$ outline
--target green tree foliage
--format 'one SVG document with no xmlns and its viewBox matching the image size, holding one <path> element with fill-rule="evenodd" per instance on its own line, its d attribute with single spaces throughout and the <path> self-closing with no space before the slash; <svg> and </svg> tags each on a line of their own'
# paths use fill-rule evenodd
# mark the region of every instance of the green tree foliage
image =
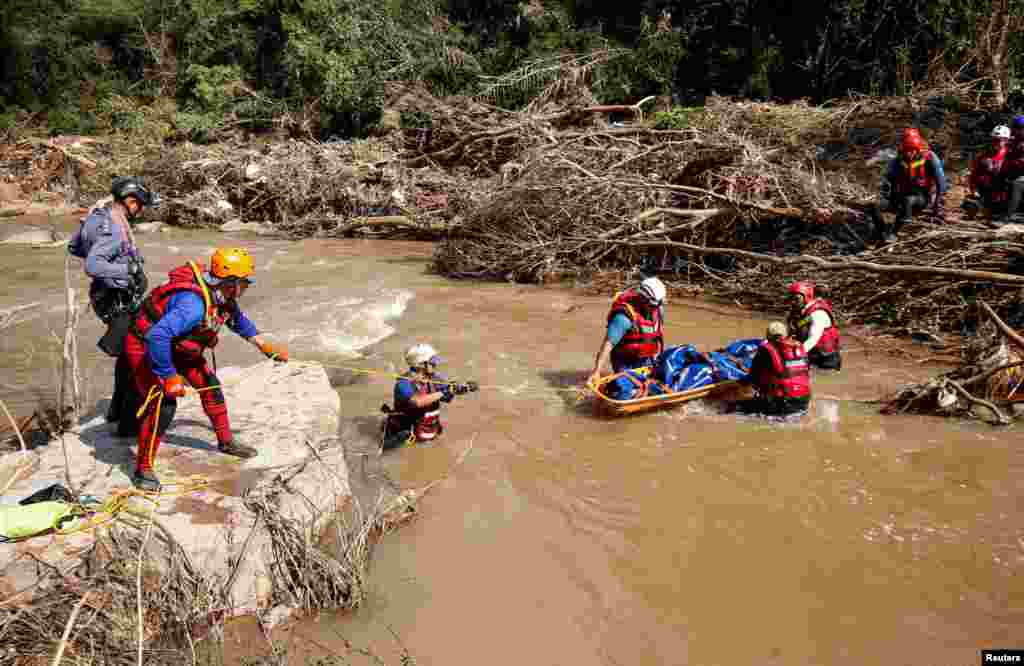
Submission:
<svg viewBox="0 0 1024 666">
<path fill-rule="evenodd" d="M 783 0 L 516 0 L 6 0 L 0 8 L 0 112 L 6 125 L 30 112 L 56 132 L 137 129 L 145 105 L 172 95 L 178 105 L 173 125 L 195 137 L 213 136 L 227 127 L 265 128 L 282 110 L 315 114 L 324 135 L 364 132 L 379 114 L 387 81 L 421 80 L 439 94 L 479 92 L 485 75 L 498 76 L 559 56 L 626 47 L 630 51 L 594 69 L 593 91 L 601 102 L 630 102 L 654 93 L 696 98 L 712 92 L 753 97 L 811 98 L 819 101 L 851 92 L 900 93 L 943 66 L 962 80 L 984 77 L 997 104 L 1017 81 L 1024 45 L 1024 0 L 841 0 L 817 3 Z M 528 102 L 529 91 L 501 102 L 513 106 Z"/>
</svg>

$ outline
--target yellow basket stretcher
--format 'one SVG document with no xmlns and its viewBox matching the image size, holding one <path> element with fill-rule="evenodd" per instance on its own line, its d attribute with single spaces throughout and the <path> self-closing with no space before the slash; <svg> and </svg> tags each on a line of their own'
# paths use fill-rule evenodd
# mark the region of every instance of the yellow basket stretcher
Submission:
<svg viewBox="0 0 1024 666">
<path fill-rule="evenodd" d="M 597 385 L 588 384 L 588 387 L 597 398 L 597 403 L 600 408 L 614 415 L 623 415 L 643 412 L 655 409 L 668 407 L 707 397 L 721 397 L 726 394 L 733 394 L 738 392 L 740 388 L 739 382 L 733 380 L 721 382 L 679 392 L 672 392 L 626 400 L 617 400 L 608 396 L 602 391 L 602 387 L 606 384 L 613 381 L 627 373 L 623 372 L 604 377 Z M 647 377 L 650 373 L 652 368 L 639 368 L 632 371 Z"/>
</svg>

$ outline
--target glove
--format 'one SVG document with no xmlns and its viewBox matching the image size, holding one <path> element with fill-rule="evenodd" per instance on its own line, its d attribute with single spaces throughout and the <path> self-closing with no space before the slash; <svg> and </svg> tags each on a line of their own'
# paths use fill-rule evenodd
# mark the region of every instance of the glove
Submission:
<svg viewBox="0 0 1024 666">
<path fill-rule="evenodd" d="M 186 392 L 183 378 L 179 375 L 175 374 L 165 379 L 161 380 L 163 385 L 163 392 L 166 397 L 174 399 L 185 396 Z"/>
<path fill-rule="evenodd" d="M 286 346 L 282 343 L 275 345 L 268 342 L 263 342 L 259 348 L 267 357 L 276 361 L 284 363 L 288 361 L 288 351 Z"/>
<path fill-rule="evenodd" d="M 450 403 L 454 398 L 455 394 L 451 385 L 444 385 L 441 390 L 442 394 L 441 401 L 446 403 Z"/>
<path fill-rule="evenodd" d="M 464 395 L 470 392 L 476 392 L 479 388 L 476 382 L 468 382 L 464 384 L 456 384 L 454 387 L 454 393 L 457 395 Z"/>
</svg>

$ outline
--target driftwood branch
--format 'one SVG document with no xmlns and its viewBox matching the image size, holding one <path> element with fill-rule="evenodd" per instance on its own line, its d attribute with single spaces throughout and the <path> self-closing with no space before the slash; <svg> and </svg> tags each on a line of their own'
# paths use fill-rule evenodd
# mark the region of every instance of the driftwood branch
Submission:
<svg viewBox="0 0 1024 666">
<path fill-rule="evenodd" d="M 71 287 L 69 254 L 65 261 L 65 289 L 66 301 L 65 324 L 61 364 L 61 385 L 59 391 L 58 418 L 63 419 L 65 412 L 65 408 L 70 407 L 74 421 L 76 424 L 80 415 L 81 406 L 80 379 L 77 354 L 77 341 L 75 331 L 78 321 L 78 314 L 75 289 Z"/>
<path fill-rule="evenodd" d="M 816 269 L 826 271 L 861 271 L 878 274 L 932 276 L 937 276 L 1012 285 L 1024 285 L 1024 276 L 984 271 L 898 264 L 888 265 L 856 260 L 849 260 L 836 257 L 820 257 L 808 255 L 799 255 L 783 257 L 730 248 L 706 247 L 668 240 L 656 241 L 627 241 L 631 246 L 672 247 L 703 255 L 728 255 L 776 265 L 793 266 L 805 264 L 813 265 Z M 611 240 L 589 239 L 593 242 L 601 242 L 617 244 L 626 243 L 626 240 Z M 1024 348 L 1024 340 L 1018 337 L 1019 343 Z"/>
<path fill-rule="evenodd" d="M 668 228 L 661 227 L 636 233 L 627 237 L 627 239 L 641 238 L 647 236 L 693 227 L 714 216 L 727 210 L 718 208 L 714 209 L 683 209 L 658 207 L 645 210 L 631 218 L 621 226 L 602 233 L 597 237 L 603 241 L 626 232 L 631 227 L 648 219 L 664 215 L 688 218 L 698 218 L 692 222 Z"/>
<path fill-rule="evenodd" d="M 624 113 L 628 112 L 633 114 L 635 118 L 643 119 L 643 114 L 642 105 L 656 98 L 656 96 L 649 96 L 632 105 L 600 105 L 575 109 L 541 117 L 539 120 L 546 122 L 555 122 L 576 116 L 581 116 L 592 113 Z"/>
<path fill-rule="evenodd" d="M 432 161 L 444 161 L 449 160 L 459 155 L 464 148 L 478 141 L 486 139 L 496 140 L 509 136 L 517 135 L 522 128 L 529 123 L 521 123 L 513 126 L 473 133 L 466 136 L 450 146 L 440 150 L 407 159 L 404 164 L 409 167 L 421 166 Z"/>
<path fill-rule="evenodd" d="M 1002 320 L 987 303 L 979 300 L 979 305 L 992 321 L 999 331 L 1008 339 L 1020 348 L 1024 350 L 1024 337 L 1017 333 Z"/>
<path fill-rule="evenodd" d="M 973 395 L 957 382 L 948 378 L 944 381 L 966 400 L 971 404 L 983 407 L 989 410 L 995 416 L 997 425 L 1006 425 L 1012 422 L 993 403 Z"/>
<path fill-rule="evenodd" d="M 81 598 L 74 607 L 70 615 L 66 624 L 57 650 L 52 661 L 52 666 L 59 666 L 68 643 L 72 628 L 82 608 L 87 601 L 91 593 L 91 590 L 85 592 Z"/>
<path fill-rule="evenodd" d="M 25 441 L 22 432 L 23 424 L 20 428 L 4 402 L 4 401 L 0 400 L 0 407 L 10 422 L 19 441 L 22 454 L 25 454 L 27 449 Z"/>
</svg>

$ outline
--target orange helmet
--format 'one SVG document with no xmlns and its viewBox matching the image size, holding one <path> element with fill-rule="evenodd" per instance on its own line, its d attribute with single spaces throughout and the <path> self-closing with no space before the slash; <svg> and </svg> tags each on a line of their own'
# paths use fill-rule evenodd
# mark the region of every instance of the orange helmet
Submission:
<svg viewBox="0 0 1024 666">
<path fill-rule="evenodd" d="M 812 282 L 802 281 L 798 281 L 791 284 L 788 289 L 788 294 L 798 294 L 802 296 L 805 303 L 810 303 L 814 298 L 814 290 L 815 286 Z"/>
<path fill-rule="evenodd" d="M 215 250 L 211 258 L 209 274 L 217 281 L 227 278 L 236 278 L 252 281 L 252 276 L 254 272 L 254 263 L 250 254 L 244 248 L 226 248 L 222 247 Z"/>
</svg>

